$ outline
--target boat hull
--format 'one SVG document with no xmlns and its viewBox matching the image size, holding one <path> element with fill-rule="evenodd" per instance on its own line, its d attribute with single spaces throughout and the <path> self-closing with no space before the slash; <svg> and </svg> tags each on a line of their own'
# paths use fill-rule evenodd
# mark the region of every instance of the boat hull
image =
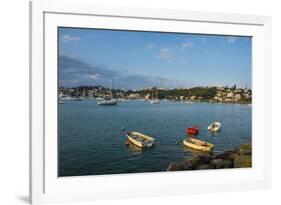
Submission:
<svg viewBox="0 0 281 205">
<path fill-rule="evenodd" d="M 193 127 L 191 127 L 187 129 L 187 133 L 190 134 L 198 134 L 199 130 L 200 129 Z"/>
<path fill-rule="evenodd" d="M 205 152 L 211 152 L 214 146 L 214 145 L 207 142 L 201 141 L 202 140 L 192 139 L 185 139 L 183 142 L 183 144 L 187 147 L 197 150 Z"/>
<path fill-rule="evenodd" d="M 153 146 L 155 142 L 154 138 L 148 136 L 137 132 L 127 132 L 126 135 L 129 141 L 136 146 L 142 148 L 146 148 L 151 147 Z"/>
<path fill-rule="evenodd" d="M 217 122 L 215 122 L 213 123 L 207 127 L 208 130 L 213 132 L 217 132 L 220 131 L 221 127 L 221 123 Z"/>
<path fill-rule="evenodd" d="M 153 100 L 149 102 L 152 104 L 160 104 L 160 101 L 158 100 Z"/>
<path fill-rule="evenodd" d="M 98 101 L 97 104 L 103 106 L 112 106 L 117 105 L 117 100 L 105 100 L 103 101 Z"/>
</svg>

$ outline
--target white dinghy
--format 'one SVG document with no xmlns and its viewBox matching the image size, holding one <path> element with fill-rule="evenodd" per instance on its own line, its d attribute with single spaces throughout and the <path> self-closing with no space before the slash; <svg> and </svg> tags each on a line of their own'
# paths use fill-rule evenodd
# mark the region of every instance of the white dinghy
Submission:
<svg viewBox="0 0 281 205">
<path fill-rule="evenodd" d="M 213 122 L 213 123 L 209 125 L 207 129 L 210 131 L 215 132 L 220 131 L 221 127 L 221 123 L 219 122 Z"/>
</svg>

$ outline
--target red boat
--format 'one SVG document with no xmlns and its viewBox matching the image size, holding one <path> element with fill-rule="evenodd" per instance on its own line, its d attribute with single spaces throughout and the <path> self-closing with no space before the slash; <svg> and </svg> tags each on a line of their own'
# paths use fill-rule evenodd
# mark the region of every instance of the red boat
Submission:
<svg viewBox="0 0 281 205">
<path fill-rule="evenodd" d="M 187 128 L 187 133 L 190 134 L 198 134 L 199 132 L 199 128 L 194 126 L 192 127 Z"/>
</svg>

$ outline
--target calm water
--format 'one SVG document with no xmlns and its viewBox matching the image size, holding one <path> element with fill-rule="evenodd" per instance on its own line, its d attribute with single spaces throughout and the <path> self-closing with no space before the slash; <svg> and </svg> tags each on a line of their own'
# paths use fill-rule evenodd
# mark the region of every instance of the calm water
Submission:
<svg viewBox="0 0 281 205">
<path fill-rule="evenodd" d="M 177 140 L 181 141 L 185 138 L 186 132 L 186 128 L 193 125 L 198 125 L 201 129 L 197 138 L 213 143 L 215 145 L 214 150 L 214 154 L 224 151 L 232 149 L 244 143 L 251 143 L 251 106 L 245 105 L 194 103 L 194 104 L 162 102 L 157 105 L 141 101 L 120 102 L 117 106 L 98 106 L 95 100 L 89 99 L 78 102 L 68 102 L 59 105 L 59 126 L 60 130 L 59 139 L 59 176 L 69 176 L 90 175 L 111 174 L 144 172 L 165 171 L 171 161 L 178 161 L 191 156 L 191 153 L 181 145 L 175 143 Z M 156 143 L 154 148 L 142 151 L 133 146 L 125 146 L 126 137 L 122 132 L 122 126 L 129 130 L 134 130 L 155 137 Z M 222 124 L 222 130 L 214 135 L 207 131 L 207 126 L 214 121 L 220 121 Z"/>
</svg>

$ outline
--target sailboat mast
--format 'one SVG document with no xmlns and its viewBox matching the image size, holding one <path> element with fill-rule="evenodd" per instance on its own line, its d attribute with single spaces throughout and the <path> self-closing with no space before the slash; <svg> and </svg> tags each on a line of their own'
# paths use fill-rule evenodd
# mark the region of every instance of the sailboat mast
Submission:
<svg viewBox="0 0 281 205">
<path fill-rule="evenodd" d="M 153 100 L 154 99 L 153 92 L 153 87 L 152 90 L 152 94 L 151 99 Z"/>
<path fill-rule="evenodd" d="M 156 98 L 158 101 L 158 89 L 156 87 Z"/>
<path fill-rule="evenodd" d="M 126 97 L 126 92 L 124 87 L 123 89 L 123 95 L 125 99 Z"/>
<path fill-rule="evenodd" d="M 112 98 L 112 80 L 110 80 L 110 98 Z"/>
</svg>

